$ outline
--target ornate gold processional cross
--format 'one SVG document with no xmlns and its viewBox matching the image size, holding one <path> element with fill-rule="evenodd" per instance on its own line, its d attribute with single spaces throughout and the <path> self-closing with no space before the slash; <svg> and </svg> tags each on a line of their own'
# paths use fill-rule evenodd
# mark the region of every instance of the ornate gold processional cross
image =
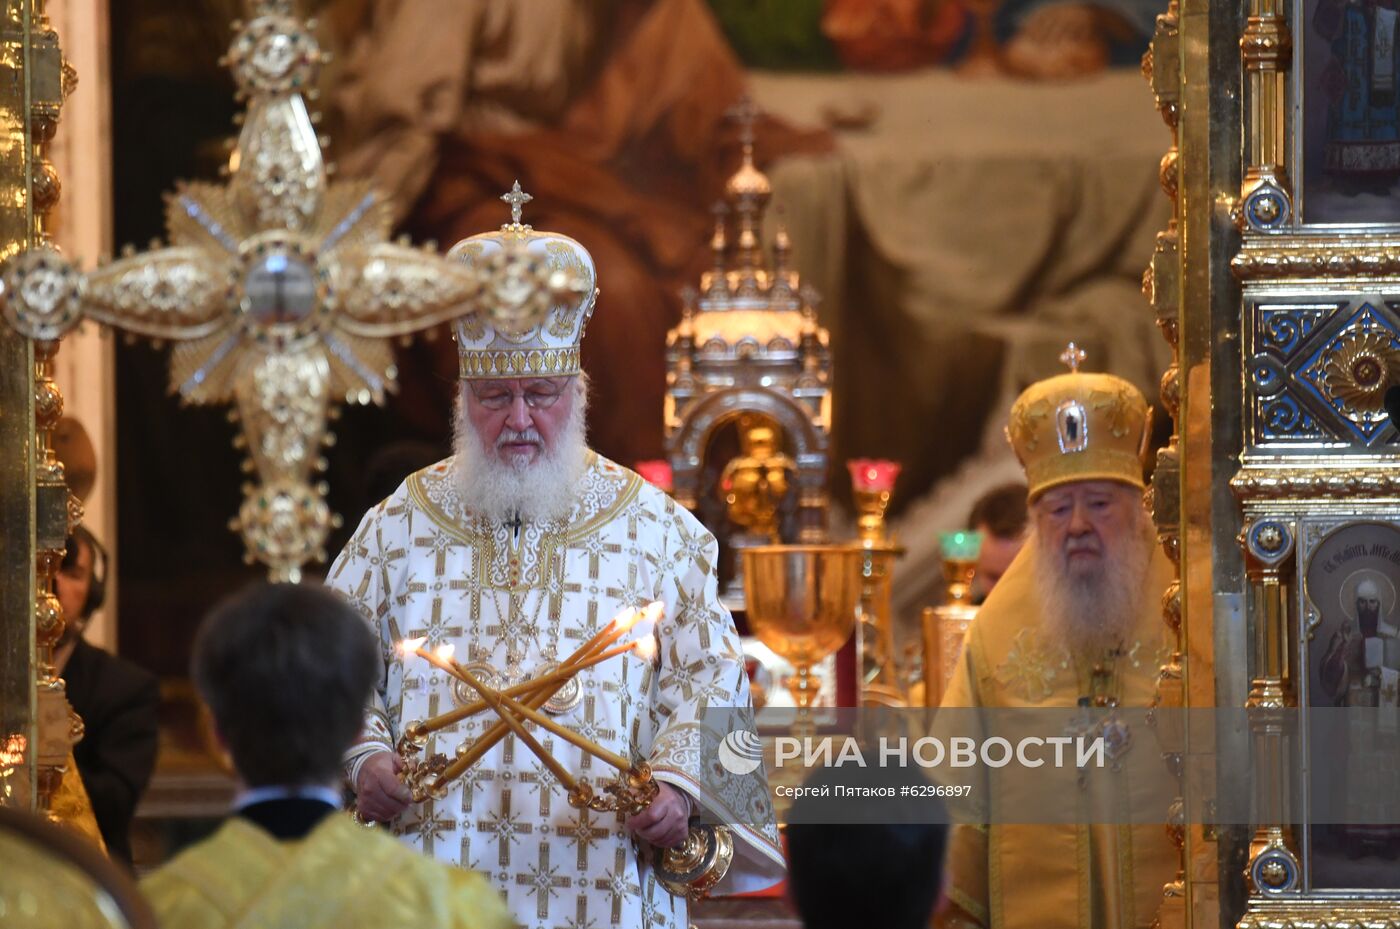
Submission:
<svg viewBox="0 0 1400 929">
<path fill-rule="evenodd" d="M 325 502 L 326 485 L 312 479 L 325 465 L 319 450 L 333 439 L 326 426 L 332 398 L 380 403 L 396 379 L 391 342 L 475 311 L 530 327 L 555 303 L 582 294 L 585 282 L 511 247 L 478 271 L 409 245 L 386 242 L 391 229 L 390 204 L 363 181 L 329 183 L 322 147 L 303 99 L 326 57 L 289 0 L 253 0 L 251 22 L 238 24 L 226 59 L 247 109 L 226 184 L 187 183 L 166 199 L 168 246 L 124 256 L 85 275 L 50 247 L 21 252 L 0 266 L 4 318 L 23 335 L 40 343 L 53 343 L 84 318 L 173 345 L 169 388 L 193 405 L 232 402 L 257 483 L 245 484 L 243 502 L 230 527 L 242 534 L 248 559 L 265 563 L 272 580 L 296 582 L 308 560 L 325 558 L 324 540 L 337 520 Z M 528 198 L 517 185 L 505 198 L 516 214 Z"/>
</svg>

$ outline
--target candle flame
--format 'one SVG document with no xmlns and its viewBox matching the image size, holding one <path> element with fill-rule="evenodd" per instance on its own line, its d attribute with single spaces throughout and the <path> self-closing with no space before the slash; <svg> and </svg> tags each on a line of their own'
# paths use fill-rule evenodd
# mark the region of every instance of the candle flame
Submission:
<svg viewBox="0 0 1400 929">
<path fill-rule="evenodd" d="M 662 601 L 653 601 L 640 609 L 629 608 L 618 615 L 609 625 L 613 629 L 624 633 L 633 629 L 639 623 L 645 621 L 655 624 L 664 614 L 665 607 Z"/>
<path fill-rule="evenodd" d="M 649 634 L 634 643 L 633 648 L 635 655 L 645 661 L 650 662 L 654 660 L 658 650 L 658 645 L 654 635 Z"/>
<path fill-rule="evenodd" d="M 418 637 L 420 638 L 402 640 L 399 644 L 398 649 L 401 656 L 406 657 L 412 655 L 427 641 L 427 637 Z"/>
<path fill-rule="evenodd" d="M 613 628 L 624 633 L 633 628 L 643 617 L 643 612 L 634 608 L 630 608 L 619 615 L 613 620 Z"/>
<path fill-rule="evenodd" d="M 444 644 L 437 649 L 436 653 L 438 657 L 445 661 L 452 661 L 455 653 L 455 645 L 451 644 Z"/>
<path fill-rule="evenodd" d="M 15 733 L 4 737 L 0 744 L 0 774 L 8 775 L 12 769 L 22 764 L 25 760 L 28 743 L 25 734 Z"/>
</svg>

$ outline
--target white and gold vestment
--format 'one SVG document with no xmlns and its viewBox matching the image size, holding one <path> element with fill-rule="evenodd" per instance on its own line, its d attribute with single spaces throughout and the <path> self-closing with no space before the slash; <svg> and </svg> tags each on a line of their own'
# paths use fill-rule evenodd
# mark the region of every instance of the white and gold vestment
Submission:
<svg viewBox="0 0 1400 929">
<path fill-rule="evenodd" d="M 463 504 L 451 458 L 415 474 L 368 514 L 331 570 L 328 583 L 354 600 L 380 638 L 383 667 L 362 739 L 347 756 L 352 770 L 371 752 L 391 749 L 406 723 L 426 719 L 458 705 L 451 680 L 423 660 L 402 657 L 395 648 L 402 639 L 426 637 L 429 650 L 451 643 L 459 663 L 495 673 L 497 685 L 511 685 L 561 661 L 623 609 L 662 600 L 666 614 L 655 630 L 658 649 L 653 661 L 629 653 L 582 671 L 574 704 L 554 718 L 605 747 L 653 767 L 656 778 L 688 792 L 703 816 L 733 826 L 735 862 L 716 892 L 756 890 L 777 881 L 784 867 L 763 769 L 745 778 L 721 773 L 714 749 L 727 732 L 715 732 L 704 713 L 750 706 L 748 683 L 734 623 L 717 598 L 717 542 L 690 513 L 632 472 L 590 452 L 573 511 L 566 520 L 501 524 L 472 513 Z M 642 929 L 687 929 L 687 904 L 662 888 L 652 873 L 650 855 L 625 830 L 620 816 L 573 809 L 557 781 L 526 747 L 509 735 L 451 785 L 445 797 L 412 806 L 390 827 L 414 847 L 485 874 L 504 894 L 517 919 L 531 929 L 620 926 Z M 570 771 L 599 784 L 617 773 L 573 746 L 538 729 L 538 737 Z M 431 735 L 426 751 L 451 756 L 496 720 L 488 711 Z"/>
</svg>

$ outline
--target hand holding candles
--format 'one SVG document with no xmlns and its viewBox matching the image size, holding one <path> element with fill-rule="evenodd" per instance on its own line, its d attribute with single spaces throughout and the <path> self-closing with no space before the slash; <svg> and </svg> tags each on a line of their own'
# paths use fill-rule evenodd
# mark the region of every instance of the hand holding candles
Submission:
<svg viewBox="0 0 1400 929">
<path fill-rule="evenodd" d="M 629 610 L 617 616 L 567 658 L 559 669 L 529 684 L 532 689 L 519 692 L 521 706 L 537 711 L 574 675 L 583 669 L 632 648 L 635 644 L 609 651 L 609 647 L 642 620 L 659 621 L 664 611 L 664 605 L 655 601 L 642 610 Z M 454 760 L 439 776 L 433 786 L 440 787 L 461 775 L 512 729 L 504 716 Z M 420 725 L 417 729 L 419 735 L 450 724 L 477 711 L 481 707 L 464 707 Z M 417 647 L 421 642 L 403 644 Z"/>
</svg>

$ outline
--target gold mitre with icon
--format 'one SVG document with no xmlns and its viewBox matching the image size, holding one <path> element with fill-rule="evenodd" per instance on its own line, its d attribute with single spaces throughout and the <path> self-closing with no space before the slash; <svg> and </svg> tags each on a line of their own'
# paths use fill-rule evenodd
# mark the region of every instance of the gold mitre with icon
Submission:
<svg viewBox="0 0 1400 929">
<path fill-rule="evenodd" d="M 1076 481 L 1109 480 L 1144 488 L 1143 467 L 1151 432 L 1151 410 L 1140 391 L 1126 380 L 1109 374 L 1079 372 L 1079 366 L 1086 356 L 1073 342 L 1059 358 L 1071 371 L 1030 385 L 1012 405 L 1006 434 L 1025 471 L 1031 500 L 1055 486 Z"/>
<path fill-rule="evenodd" d="M 579 242 L 565 235 L 537 230 L 521 222 L 523 204 L 534 199 L 515 182 L 511 191 L 501 197 L 511 207 L 511 221 L 495 232 L 476 234 L 453 245 L 446 257 L 487 271 L 490 290 L 485 311 L 464 316 L 454 326 L 459 355 L 459 370 L 461 378 L 510 378 L 571 376 L 581 373 L 580 343 L 597 299 L 596 269 L 591 255 Z M 524 262 L 506 260 L 522 253 L 529 259 Z"/>
</svg>

